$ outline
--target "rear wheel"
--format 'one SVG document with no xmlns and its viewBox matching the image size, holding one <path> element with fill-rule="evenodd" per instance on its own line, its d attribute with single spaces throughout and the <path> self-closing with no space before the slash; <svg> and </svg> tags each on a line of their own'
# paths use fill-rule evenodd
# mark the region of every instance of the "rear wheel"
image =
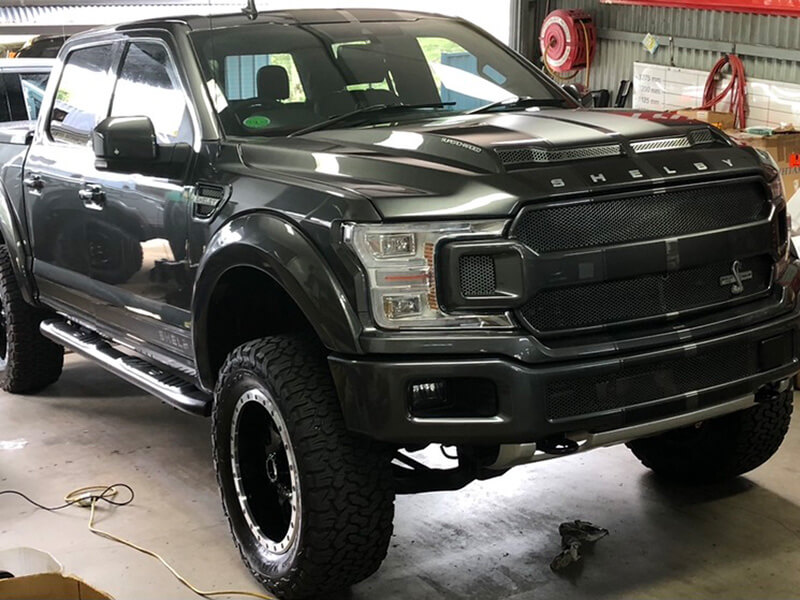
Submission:
<svg viewBox="0 0 800 600">
<path fill-rule="evenodd" d="M 672 479 L 688 482 L 699 482 L 717 481 L 734 477 L 754 469 L 766 462 L 779 448 L 789 427 L 793 405 L 793 390 L 777 393 L 775 398 L 745 410 L 702 422 L 695 426 L 671 431 L 654 437 L 635 440 L 626 444 L 646 467 L 659 474 Z"/>
<path fill-rule="evenodd" d="M 312 597 L 352 585 L 375 572 L 385 557 L 392 530 L 394 495 L 390 464 L 392 455 L 384 448 L 347 432 L 324 354 L 316 344 L 300 337 L 276 336 L 246 344 L 231 353 L 222 370 L 216 391 L 213 418 L 214 459 L 224 507 L 236 543 L 247 566 L 261 582 L 284 599 Z"/>
<path fill-rule="evenodd" d="M 45 338 L 39 331 L 39 326 L 43 318 L 47 315 L 44 311 L 25 302 L 14 273 L 10 255 L 6 246 L 1 244 L 0 249 L 0 388 L 10 393 L 30 393 L 38 391 L 56 381 L 62 372 L 64 351 L 62 347 Z"/>
</svg>

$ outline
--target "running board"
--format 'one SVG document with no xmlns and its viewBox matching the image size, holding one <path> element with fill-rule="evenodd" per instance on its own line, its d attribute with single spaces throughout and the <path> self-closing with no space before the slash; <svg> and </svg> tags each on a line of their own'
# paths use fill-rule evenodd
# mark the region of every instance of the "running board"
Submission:
<svg viewBox="0 0 800 600">
<path fill-rule="evenodd" d="M 40 330 L 43 335 L 58 344 L 64 346 L 97 363 L 102 367 L 180 410 L 192 414 L 206 416 L 210 415 L 212 400 L 210 395 L 200 390 L 190 382 L 166 371 L 141 358 L 126 354 L 115 348 L 104 338 L 92 331 L 73 325 L 62 319 L 51 319 L 41 322 Z"/>
</svg>

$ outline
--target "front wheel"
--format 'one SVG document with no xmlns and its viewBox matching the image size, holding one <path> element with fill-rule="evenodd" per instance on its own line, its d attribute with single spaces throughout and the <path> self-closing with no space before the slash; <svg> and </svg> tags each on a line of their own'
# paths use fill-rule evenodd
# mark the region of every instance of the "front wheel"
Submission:
<svg viewBox="0 0 800 600">
<path fill-rule="evenodd" d="M 793 407 L 793 389 L 777 393 L 775 398 L 738 412 L 708 420 L 691 427 L 671 431 L 652 437 L 632 441 L 627 444 L 638 459 L 647 467 L 659 474 L 672 479 L 690 483 L 698 483 L 728 479 L 752 470 L 763 464 L 777 452 L 788 430 Z"/>
<path fill-rule="evenodd" d="M 25 302 L 13 269 L 11 256 L 6 245 L 0 245 L 0 389 L 15 394 L 34 393 L 53 383 L 60 377 L 63 366 L 64 349 L 46 338 L 39 331 L 40 322 L 48 315 L 44 311 Z"/>
<path fill-rule="evenodd" d="M 344 588 L 370 576 L 381 565 L 391 537 L 394 501 L 390 454 L 385 448 L 347 432 L 324 354 L 317 345 L 301 337 L 276 336 L 245 344 L 231 353 L 222 369 L 215 394 L 213 418 L 214 460 L 224 508 L 236 543 L 246 565 L 263 584 L 282 598 L 306 598 Z"/>
</svg>

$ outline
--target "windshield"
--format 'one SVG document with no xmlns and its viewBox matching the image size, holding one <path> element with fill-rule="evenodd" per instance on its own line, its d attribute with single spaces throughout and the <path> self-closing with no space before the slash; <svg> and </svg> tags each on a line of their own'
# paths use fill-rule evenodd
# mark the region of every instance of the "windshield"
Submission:
<svg viewBox="0 0 800 600">
<path fill-rule="evenodd" d="M 439 105 L 423 110 L 372 112 L 362 116 L 358 124 L 426 118 L 469 111 L 491 103 L 522 97 L 541 100 L 541 106 L 571 105 L 554 84 L 516 58 L 496 42 L 458 21 L 435 18 L 422 18 L 414 21 L 288 25 L 264 23 L 194 32 L 192 37 L 214 105 L 226 134 L 234 136 L 286 135 L 333 117 L 377 105 Z M 355 124 L 345 120 L 336 125 L 343 128 Z"/>
</svg>

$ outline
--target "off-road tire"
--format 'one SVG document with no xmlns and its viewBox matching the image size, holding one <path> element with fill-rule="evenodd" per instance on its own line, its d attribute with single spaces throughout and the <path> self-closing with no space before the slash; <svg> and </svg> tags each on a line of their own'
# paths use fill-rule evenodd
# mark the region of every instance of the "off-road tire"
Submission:
<svg viewBox="0 0 800 600">
<path fill-rule="evenodd" d="M 0 297 L 4 318 L 3 329 L 5 336 L 5 354 L 0 361 L 0 386 L 4 391 L 19 394 L 36 392 L 55 382 L 62 372 L 64 349 L 41 335 L 39 328 L 42 319 L 48 316 L 46 312 L 25 302 L 14 272 L 9 251 L 5 245 L 0 245 Z"/>
<path fill-rule="evenodd" d="M 706 421 L 697 426 L 672 431 L 653 437 L 635 440 L 627 444 L 637 458 L 647 467 L 663 477 L 688 483 L 699 483 L 729 479 L 757 468 L 773 456 L 780 446 L 789 427 L 793 406 L 793 389 L 778 394 L 775 399 L 758 404 L 748 409 Z"/>
<path fill-rule="evenodd" d="M 385 557 L 391 536 L 394 510 L 394 490 L 388 449 L 366 439 L 352 435 L 346 430 L 339 402 L 323 349 L 308 336 L 274 336 L 242 345 L 230 354 L 221 371 L 215 393 L 212 428 L 214 461 L 224 509 L 236 544 L 247 567 L 262 584 L 281 598 L 292 599 L 325 596 L 363 580 L 376 571 Z M 259 550 L 258 540 L 249 528 L 237 496 L 233 479 L 231 436 L 235 418 L 235 403 L 241 402 L 242 392 L 255 387 L 270 393 L 284 420 L 297 466 L 301 503 L 299 532 L 289 550 L 282 556 Z"/>
</svg>

